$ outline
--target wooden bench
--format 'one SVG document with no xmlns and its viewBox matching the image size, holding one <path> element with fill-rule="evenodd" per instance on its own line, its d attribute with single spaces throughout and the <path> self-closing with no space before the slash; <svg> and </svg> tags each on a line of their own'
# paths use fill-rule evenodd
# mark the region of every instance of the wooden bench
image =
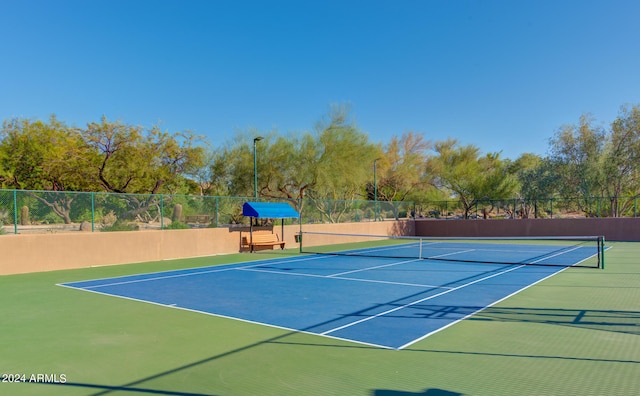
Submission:
<svg viewBox="0 0 640 396">
<path fill-rule="evenodd" d="M 285 243 L 284 241 L 280 241 L 277 234 L 269 233 L 253 233 L 252 238 L 248 236 L 243 236 L 243 246 L 248 246 L 250 251 L 253 252 L 259 250 L 272 249 L 279 245 L 281 249 L 284 249 Z"/>
</svg>

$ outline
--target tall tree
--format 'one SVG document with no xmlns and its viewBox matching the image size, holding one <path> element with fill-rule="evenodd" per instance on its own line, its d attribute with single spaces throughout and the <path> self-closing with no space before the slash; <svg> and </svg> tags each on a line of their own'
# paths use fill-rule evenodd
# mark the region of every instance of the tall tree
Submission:
<svg viewBox="0 0 640 396">
<path fill-rule="evenodd" d="M 353 209 L 351 201 L 359 198 L 364 192 L 364 187 L 372 178 L 372 168 L 373 162 L 380 154 L 380 147 L 369 142 L 367 134 L 361 131 L 349 118 L 348 109 L 341 107 L 334 107 L 329 115 L 316 125 L 317 148 L 315 166 L 309 169 L 316 181 L 313 187 L 307 195 L 313 202 L 317 211 L 321 213 L 326 221 L 337 222 L 347 213 Z"/>
<path fill-rule="evenodd" d="M 602 196 L 605 192 L 605 183 L 603 169 L 601 165 L 607 136 L 603 128 L 594 125 L 594 121 L 589 115 L 582 115 L 578 125 L 567 125 L 558 130 L 550 142 L 550 159 L 557 172 L 561 177 L 562 181 L 559 193 L 563 198 L 572 200 L 576 199 L 580 209 L 590 215 L 596 215 L 598 208 L 593 198 Z"/>
<path fill-rule="evenodd" d="M 52 115 L 48 122 L 17 119 L 6 121 L 3 126 L 0 147 L 2 154 L 2 166 L 10 176 L 12 186 L 19 189 L 65 191 L 81 191 L 96 186 L 87 171 L 87 166 L 91 153 L 78 130 L 67 126 Z"/>
<path fill-rule="evenodd" d="M 203 164 L 204 148 L 195 145 L 196 137 L 189 132 L 170 134 L 155 127 L 145 131 L 142 127 L 127 125 L 120 122 L 110 122 L 104 116 L 99 123 L 89 123 L 84 133 L 86 141 L 95 151 L 92 167 L 100 184 L 105 191 L 127 195 L 123 197 L 129 207 L 119 218 L 143 217 L 144 220 L 150 220 L 159 215 L 152 216 L 148 209 L 158 206 L 159 198 L 154 194 L 165 193 L 184 193 L 186 184 L 185 175 L 194 173 Z"/>
<path fill-rule="evenodd" d="M 278 136 L 275 131 L 265 135 L 256 145 L 257 155 L 257 189 L 260 197 L 288 199 L 296 206 L 302 197 L 310 199 L 327 221 L 336 221 L 351 205 L 351 201 L 363 193 L 363 188 L 371 179 L 372 172 L 370 167 L 379 152 L 379 147 L 368 142 L 368 136 L 357 128 L 349 119 L 347 109 L 335 106 L 330 113 L 317 124 L 314 132 L 306 132 L 296 136 Z M 234 140 L 216 151 L 215 158 L 211 166 L 212 183 L 216 191 L 225 191 L 232 195 L 243 196 L 253 195 L 253 137 L 260 135 L 256 130 L 237 135 Z"/>
<path fill-rule="evenodd" d="M 426 162 L 426 172 L 429 176 L 430 181 L 434 187 L 448 191 L 458 198 L 463 206 L 465 219 L 469 216 L 471 208 L 475 201 L 475 187 L 479 174 L 477 160 L 479 153 L 479 149 L 474 146 L 459 147 L 457 140 L 451 139 L 444 141 L 436 142 L 434 146 L 435 155 L 428 158 Z"/>
<path fill-rule="evenodd" d="M 349 120 L 347 111 L 343 108 L 334 108 L 327 119 L 320 122 L 316 125 L 317 153 L 317 160 L 315 169 L 317 180 L 313 193 L 319 197 L 331 199 L 356 199 L 362 192 L 362 187 L 371 179 L 372 173 L 371 167 L 374 160 L 380 151 L 376 145 L 370 143 L 367 135 L 358 128 Z"/>
<path fill-rule="evenodd" d="M 525 153 L 510 165 L 509 173 L 514 174 L 518 181 L 519 185 L 519 192 L 516 196 L 520 202 L 520 207 L 518 215 L 523 218 L 535 217 L 536 218 L 542 216 L 541 207 L 554 198 L 559 188 L 560 180 L 560 176 L 549 159 L 541 157 L 535 154 Z"/>
<path fill-rule="evenodd" d="M 88 166 L 93 153 L 77 129 L 68 127 L 52 115 L 48 122 L 23 119 L 16 119 L 4 122 L 2 130 L 2 140 L 0 144 L 0 168 L 4 169 L 7 185 L 18 189 L 35 190 L 50 190 L 59 193 L 44 193 L 30 195 L 48 207 L 67 224 L 71 222 L 71 205 L 78 195 L 63 194 L 64 191 L 79 191 L 94 190 L 96 185 Z"/>
<path fill-rule="evenodd" d="M 226 195 L 248 197 L 254 195 L 254 153 L 253 140 L 261 134 L 255 130 L 237 133 L 233 140 L 213 151 L 213 160 L 210 165 L 210 171 L 212 190 L 216 195 Z M 270 144 L 273 134 L 269 134 L 255 145 L 258 175 L 258 183 L 261 183 L 264 177 L 264 166 L 272 161 L 265 157 L 265 147 Z M 258 184 L 257 189 L 261 189 Z"/>
<path fill-rule="evenodd" d="M 497 205 L 504 205 L 504 200 L 512 196 L 517 190 L 518 184 L 516 176 L 509 172 L 509 161 L 503 161 L 500 157 L 500 153 L 490 153 L 478 159 L 481 176 L 478 181 L 476 196 L 476 201 L 482 202 L 483 206 L 482 210 L 482 214 L 485 220 Z M 508 209 L 508 205 L 503 209 Z"/>
<path fill-rule="evenodd" d="M 640 107 L 634 106 L 630 107 L 622 107 L 618 116 L 611 125 L 611 132 L 603 151 L 602 158 L 598 165 L 602 168 L 603 179 L 605 183 L 604 192 L 609 201 L 609 216 L 617 217 L 632 205 L 636 198 L 640 193 Z M 629 198 L 624 201 L 624 197 Z"/>
<path fill-rule="evenodd" d="M 517 186 L 515 178 L 507 172 L 506 163 L 500 159 L 498 153 L 490 153 L 481 158 L 479 149 L 473 145 L 459 146 L 457 140 L 450 139 L 434 143 L 436 155 L 428 158 L 426 164 L 426 170 L 431 182 L 435 187 L 449 191 L 460 200 L 464 210 L 463 217 L 468 218 L 473 207 L 483 201 L 491 204 L 493 200 L 508 198 L 514 193 Z"/>
<path fill-rule="evenodd" d="M 385 146 L 384 153 L 379 162 L 377 186 L 378 199 L 389 201 L 403 201 L 411 194 L 420 189 L 428 188 L 425 177 L 424 166 L 427 156 L 427 151 L 432 146 L 429 142 L 424 140 L 424 136 L 413 132 L 407 132 L 400 137 L 394 136 L 389 143 Z M 373 198 L 373 185 L 368 188 L 370 198 Z"/>
<path fill-rule="evenodd" d="M 127 125 L 120 122 L 110 122 L 104 116 L 100 123 L 89 123 L 84 133 L 85 139 L 98 153 L 94 160 L 94 167 L 98 180 L 106 191 L 118 193 L 139 193 L 154 194 L 162 192 L 174 193 L 179 191 L 185 174 L 195 173 L 198 168 L 203 165 L 204 149 L 196 145 L 197 137 L 188 132 L 170 134 L 155 127 L 145 131 L 142 127 Z"/>
<path fill-rule="evenodd" d="M 311 134 L 306 133 L 299 138 L 295 136 L 285 137 L 278 137 L 273 144 L 267 146 L 264 150 L 264 158 L 261 162 L 261 177 L 260 192 L 261 196 L 276 198 L 285 198 L 296 204 L 304 196 L 306 191 L 315 187 L 317 180 L 316 166 L 318 157 L 318 145 Z"/>
</svg>

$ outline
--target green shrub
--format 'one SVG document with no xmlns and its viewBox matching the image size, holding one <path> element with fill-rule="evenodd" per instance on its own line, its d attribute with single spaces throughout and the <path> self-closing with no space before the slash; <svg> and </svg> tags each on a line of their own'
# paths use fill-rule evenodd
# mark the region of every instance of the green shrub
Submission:
<svg viewBox="0 0 640 396">
<path fill-rule="evenodd" d="M 166 229 L 188 229 L 190 228 L 188 224 L 183 223 L 179 221 L 175 221 L 170 224 L 164 227 Z"/>
<path fill-rule="evenodd" d="M 126 231 L 136 231 L 139 229 L 138 225 L 132 223 L 128 223 L 123 221 L 116 221 L 113 225 L 104 227 L 100 230 L 104 232 Z"/>
<path fill-rule="evenodd" d="M 6 234 L 6 232 L 3 227 L 5 224 L 9 224 L 11 223 L 9 220 L 9 213 L 8 211 L 0 210 L 0 235 Z"/>
</svg>

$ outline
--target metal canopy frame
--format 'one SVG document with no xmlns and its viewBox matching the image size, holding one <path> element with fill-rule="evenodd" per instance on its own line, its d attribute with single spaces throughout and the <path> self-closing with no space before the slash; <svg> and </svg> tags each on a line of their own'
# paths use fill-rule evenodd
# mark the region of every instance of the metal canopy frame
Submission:
<svg viewBox="0 0 640 396">
<path fill-rule="evenodd" d="M 300 215 L 290 204 L 282 202 L 245 202 L 243 205 L 243 216 L 251 218 L 250 225 L 250 243 L 253 243 L 253 218 L 262 218 L 281 219 L 281 232 L 283 242 L 284 240 L 284 218 L 300 218 Z"/>
</svg>

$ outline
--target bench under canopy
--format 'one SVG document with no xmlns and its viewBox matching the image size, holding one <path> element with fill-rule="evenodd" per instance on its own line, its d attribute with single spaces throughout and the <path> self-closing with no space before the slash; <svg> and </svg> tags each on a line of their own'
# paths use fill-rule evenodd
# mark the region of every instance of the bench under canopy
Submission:
<svg viewBox="0 0 640 396">
<path fill-rule="evenodd" d="M 247 217 L 251 217 L 250 228 L 250 239 L 249 243 L 253 244 L 253 218 L 282 219 L 282 226 L 281 237 L 284 242 L 284 218 L 300 218 L 299 214 L 290 204 L 283 202 L 245 202 L 243 205 L 243 216 Z"/>
</svg>

